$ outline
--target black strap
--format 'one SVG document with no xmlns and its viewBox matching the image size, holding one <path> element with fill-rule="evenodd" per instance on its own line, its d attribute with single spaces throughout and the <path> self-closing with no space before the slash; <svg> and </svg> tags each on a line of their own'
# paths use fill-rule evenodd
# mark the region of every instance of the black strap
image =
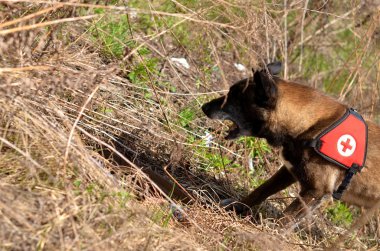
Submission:
<svg viewBox="0 0 380 251">
<path fill-rule="evenodd" d="M 310 148 L 320 149 L 322 145 L 322 141 L 318 139 L 312 139 L 314 140 L 309 140 L 303 141 L 303 145 L 306 147 L 312 147 Z"/>
<path fill-rule="evenodd" d="M 357 173 L 361 171 L 362 167 L 356 164 L 353 164 L 351 168 L 346 171 L 346 174 L 342 182 L 336 191 L 333 192 L 333 198 L 337 200 L 340 200 L 343 194 L 343 193 L 347 188 L 353 176 Z"/>
</svg>

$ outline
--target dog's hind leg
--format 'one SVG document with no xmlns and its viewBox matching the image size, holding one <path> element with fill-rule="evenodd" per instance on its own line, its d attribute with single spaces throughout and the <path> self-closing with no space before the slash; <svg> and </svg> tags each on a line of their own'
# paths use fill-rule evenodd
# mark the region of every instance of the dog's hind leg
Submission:
<svg viewBox="0 0 380 251">
<path fill-rule="evenodd" d="M 330 199 L 335 187 L 336 187 L 337 179 L 339 176 L 339 170 L 335 167 L 329 164 L 323 165 L 316 163 L 311 162 L 306 166 L 302 168 L 294 169 L 295 173 L 297 176 L 301 186 L 301 190 L 299 194 L 299 198 L 295 199 L 285 210 L 284 213 L 286 216 L 285 222 L 293 219 L 297 220 L 309 214 L 313 211 L 319 206 L 321 202 L 325 197 Z"/>
<path fill-rule="evenodd" d="M 327 197 L 331 197 L 331 194 L 326 194 L 322 191 L 314 189 L 304 190 L 300 192 L 300 197 L 296 199 L 284 210 L 285 218 L 281 219 L 280 224 L 285 225 L 293 220 L 297 221 L 302 218 L 306 216 L 311 215 L 314 210 L 320 206 L 322 201 Z"/>
</svg>

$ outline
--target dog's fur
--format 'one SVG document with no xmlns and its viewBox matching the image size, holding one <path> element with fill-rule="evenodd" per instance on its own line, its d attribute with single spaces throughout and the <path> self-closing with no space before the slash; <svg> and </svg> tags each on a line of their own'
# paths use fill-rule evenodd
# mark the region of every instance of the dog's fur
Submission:
<svg viewBox="0 0 380 251">
<path fill-rule="evenodd" d="M 271 146 L 282 147 L 281 154 L 284 164 L 272 177 L 245 198 L 241 202 L 249 207 L 259 204 L 272 195 L 284 189 L 297 181 L 301 184 L 300 197 L 291 203 L 285 211 L 286 215 L 299 216 L 306 212 L 307 206 L 314 206 L 326 195 L 331 195 L 337 188 L 345 176 L 346 170 L 322 158 L 312 148 L 304 146 L 303 142 L 313 139 L 321 132 L 344 115 L 347 106 L 313 88 L 296 83 L 285 81 L 275 76 L 277 69 L 273 70 L 270 66 L 268 71 L 263 70 L 254 72 L 254 77 L 242 80 L 232 85 L 227 95 L 213 100 L 203 105 L 202 110 L 210 119 L 232 120 L 238 127 L 230 132 L 225 139 L 233 139 L 242 136 L 251 136 L 265 138 Z M 368 208 L 374 205 L 380 198 L 380 127 L 370 121 L 366 121 L 368 125 L 368 149 L 365 167 L 361 172 L 355 175 L 341 199 L 345 202 Z M 235 207 L 237 211 L 242 210 Z"/>
</svg>

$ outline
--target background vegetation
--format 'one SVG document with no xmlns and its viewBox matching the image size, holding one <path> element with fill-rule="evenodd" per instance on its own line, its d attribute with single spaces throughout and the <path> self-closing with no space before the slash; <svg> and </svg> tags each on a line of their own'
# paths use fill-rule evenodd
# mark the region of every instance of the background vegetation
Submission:
<svg viewBox="0 0 380 251">
<path fill-rule="evenodd" d="M 203 103 L 226 92 L 233 82 L 251 74 L 251 68 L 258 68 L 277 59 L 284 63 L 283 78 L 295 80 L 322 90 L 355 107 L 372 120 L 380 122 L 379 86 L 380 80 L 380 6 L 377 0 L 309 1 L 218 0 L 92 1 L 0 1 L 0 248 L 6 250 L 69 250 L 73 249 L 96 250 L 183 250 L 256 249 L 260 250 L 317 249 L 336 247 L 377 250 L 379 246 L 380 221 L 378 212 L 367 223 L 357 218 L 364 210 L 339 203 L 329 203 L 299 224 L 282 230 L 276 223 L 281 211 L 297 195 L 297 187 L 292 187 L 276 195 L 254 211 L 253 217 L 239 218 L 216 206 L 220 199 L 243 196 L 273 174 L 280 165 L 277 149 L 271 149 L 264 140 L 252 138 L 243 138 L 234 142 L 222 140 L 227 124 L 207 120 L 199 109 Z M 175 191 L 156 182 L 162 177 L 194 200 L 190 205 L 175 200 Z"/>
</svg>

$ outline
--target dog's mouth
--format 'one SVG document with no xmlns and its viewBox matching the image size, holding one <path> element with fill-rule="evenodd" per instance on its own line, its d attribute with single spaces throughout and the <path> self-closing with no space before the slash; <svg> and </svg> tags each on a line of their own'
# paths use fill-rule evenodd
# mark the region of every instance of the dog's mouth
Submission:
<svg viewBox="0 0 380 251">
<path fill-rule="evenodd" d="M 227 135 L 225 137 L 226 140 L 231 140 L 239 137 L 240 133 L 240 129 L 238 124 L 232 120 L 228 119 L 228 124 L 229 130 L 228 128 Z"/>
<path fill-rule="evenodd" d="M 250 130 L 251 126 L 251 125 L 243 121 L 241 121 L 237 118 L 236 118 L 225 112 L 219 110 L 217 111 L 207 113 L 205 112 L 208 117 L 212 119 L 227 121 L 228 129 L 227 134 L 225 137 L 226 140 L 232 140 L 240 137 L 241 136 L 251 136 Z"/>
</svg>

